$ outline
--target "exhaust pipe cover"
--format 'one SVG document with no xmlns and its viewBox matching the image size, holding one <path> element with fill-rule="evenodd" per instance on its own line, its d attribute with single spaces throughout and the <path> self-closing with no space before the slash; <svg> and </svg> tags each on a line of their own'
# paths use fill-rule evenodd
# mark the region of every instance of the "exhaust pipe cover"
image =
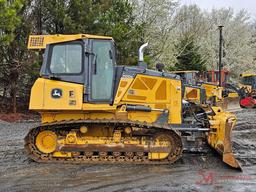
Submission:
<svg viewBox="0 0 256 192">
<path fill-rule="evenodd" d="M 139 49 L 139 62 L 143 62 L 144 60 L 144 50 L 148 45 L 148 43 L 144 43 Z"/>
<path fill-rule="evenodd" d="M 145 68 L 146 70 L 147 66 L 147 65 L 144 61 L 144 50 L 148 45 L 148 43 L 144 43 L 139 49 L 138 53 L 139 55 L 138 67 L 143 68 Z"/>
</svg>

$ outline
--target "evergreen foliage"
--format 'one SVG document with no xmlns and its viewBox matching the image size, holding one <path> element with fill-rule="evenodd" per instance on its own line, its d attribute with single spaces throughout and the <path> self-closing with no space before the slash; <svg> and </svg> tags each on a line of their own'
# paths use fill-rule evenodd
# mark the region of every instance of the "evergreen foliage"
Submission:
<svg viewBox="0 0 256 192">
<path fill-rule="evenodd" d="M 218 38 L 217 25 L 224 24 L 225 51 L 226 55 L 223 59 L 224 67 L 234 72 L 241 73 L 241 71 L 256 69 L 256 41 L 255 24 L 249 23 L 250 19 L 244 10 L 235 14 L 232 9 L 222 9 L 203 12 L 197 5 L 181 6 L 174 0 L 162 0 L 160 4 L 158 0 L 45 0 L 0 0 L 0 110 L 6 110 L 16 112 L 16 99 L 22 100 L 22 104 L 28 104 L 31 85 L 38 76 L 43 52 L 39 54 L 28 50 L 26 45 L 30 34 L 73 34 L 82 33 L 112 36 L 115 40 L 118 51 L 118 65 L 137 65 L 138 49 L 143 43 L 148 42 L 149 46 L 145 51 L 145 60 L 151 68 L 157 63 L 166 63 L 166 70 L 199 70 L 214 69 L 218 60 Z M 12 107 L 5 104 L 12 101 Z"/>
<path fill-rule="evenodd" d="M 15 27 L 19 24 L 21 19 L 20 18 L 18 14 L 23 5 L 23 1 L 21 0 L 15 0 L 11 1 L 7 0 L 0 0 L 0 45 L 4 45 L 9 43 L 14 37 L 14 33 Z"/>
<path fill-rule="evenodd" d="M 178 70 L 192 70 L 205 71 L 206 69 L 206 61 L 202 59 L 202 57 L 200 53 L 199 48 L 200 47 L 196 46 L 195 41 L 186 37 L 180 41 L 180 42 L 177 47 L 178 52 L 179 50 L 179 54 L 177 57 L 177 62 L 175 65 L 175 69 Z"/>
</svg>

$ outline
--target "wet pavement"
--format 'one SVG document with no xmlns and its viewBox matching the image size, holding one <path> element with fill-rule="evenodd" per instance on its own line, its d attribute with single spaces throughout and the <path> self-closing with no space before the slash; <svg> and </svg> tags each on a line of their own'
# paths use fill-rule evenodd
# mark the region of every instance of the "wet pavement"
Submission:
<svg viewBox="0 0 256 192">
<path fill-rule="evenodd" d="M 83 165 L 54 164 L 36 163 L 27 158 L 23 145 L 23 139 L 30 128 L 37 125 L 34 123 L 12 123 L 0 122 L 0 191 L 137 191 L 224 191 L 256 191 L 256 109 L 240 110 L 236 112 L 238 120 L 237 126 L 233 134 L 233 148 L 235 154 L 243 166 L 243 172 L 232 169 L 223 164 L 219 156 L 214 152 L 206 154 L 186 154 L 178 161 L 174 164 L 170 165 Z"/>
</svg>

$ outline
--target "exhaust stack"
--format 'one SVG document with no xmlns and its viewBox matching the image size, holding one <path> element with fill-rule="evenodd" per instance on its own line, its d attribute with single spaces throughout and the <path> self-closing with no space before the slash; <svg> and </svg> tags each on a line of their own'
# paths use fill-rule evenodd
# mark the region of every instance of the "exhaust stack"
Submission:
<svg viewBox="0 0 256 192">
<path fill-rule="evenodd" d="M 140 68 L 145 68 L 146 70 L 147 66 L 147 65 L 144 61 L 144 50 L 148 45 L 148 43 L 144 43 L 139 49 L 139 53 L 137 54 L 139 54 L 139 58 L 138 65 Z"/>
<path fill-rule="evenodd" d="M 222 62 L 223 52 L 222 48 L 223 50 L 223 37 L 222 32 L 223 26 L 220 26 L 218 27 L 219 31 L 219 86 L 222 86 L 222 70 L 223 66 Z"/>
</svg>

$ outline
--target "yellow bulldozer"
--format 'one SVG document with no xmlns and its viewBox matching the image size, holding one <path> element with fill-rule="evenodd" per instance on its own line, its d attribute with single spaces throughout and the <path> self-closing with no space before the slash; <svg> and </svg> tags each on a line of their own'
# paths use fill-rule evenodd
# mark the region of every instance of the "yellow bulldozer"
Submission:
<svg viewBox="0 0 256 192">
<path fill-rule="evenodd" d="M 171 71 L 170 73 L 176 74 L 180 76 L 183 82 L 183 87 L 184 91 L 183 96 L 186 100 L 202 104 L 204 103 L 216 106 L 219 106 L 226 110 L 232 110 L 240 108 L 239 102 L 244 96 L 244 91 L 240 90 L 238 87 L 233 84 L 227 82 L 228 77 L 226 73 L 222 75 L 223 79 L 221 87 L 218 81 L 213 81 L 208 77 L 213 71 L 203 72 L 192 70 L 186 71 Z M 219 71 L 215 71 L 215 75 L 218 74 Z"/>
<path fill-rule="evenodd" d="M 186 71 L 171 71 L 170 73 L 179 75 L 180 76 L 183 83 L 183 98 L 186 100 L 199 104 L 222 105 L 219 103 L 223 103 L 224 98 L 222 93 L 223 93 L 224 88 L 212 83 L 207 82 L 205 77 L 201 72 L 194 70 L 188 70 Z"/>
<path fill-rule="evenodd" d="M 207 107 L 187 101 L 182 98 L 182 81 L 178 75 L 146 69 L 146 65 L 143 59 L 143 51 L 148 44 L 142 45 L 139 50 L 139 61 L 138 66 L 131 67 L 116 65 L 116 51 L 114 41 L 112 37 L 83 34 L 75 35 L 33 35 L 29 36 L 28 49 L 44 50 L 43 63 L 40 72 L 40 76 L 35 82 L 32 88 L 29 108 L 41 114 L 41 125 L 30 130 L 25 139 L 25 147 L 30 157 L 37 162 L 90 163 L 123 163 L 146 164 L 166 164 L 173 163 L 181 157 L 183 152 L 204 152 L 209 145 L 220 154 L 224 162 L 232 167 L 240 169 L 239 163 L 235 158 L 232 152 L 231 134 L 236 122 L 236 117 L 232 114 L 224 111 L 219 107 Z"/>
</svg>

